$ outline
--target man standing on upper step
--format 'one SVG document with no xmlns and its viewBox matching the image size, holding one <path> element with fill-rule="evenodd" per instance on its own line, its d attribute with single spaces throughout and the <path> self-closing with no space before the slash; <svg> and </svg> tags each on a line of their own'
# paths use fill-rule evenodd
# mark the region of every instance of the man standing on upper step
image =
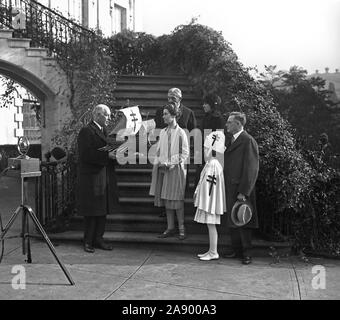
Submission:
<svg viewBox="0 0 340 320">
<path fill-rule="evenodd" d="M 197 123 L 195 115 L 193 111 L 181 103 L 182 99 L 182 93 L 180 89 L 176 88 L 173 88 L 168 91 L 168 102 L 173 103 L 176 107 L 178 111 L 177 122 L 182 129 L 186 129 L 190 132 L 197 127 Z M 162 129 L 167 126 L 163 120 L 163 106 L 156 111 L 155 123 L 156 121 L 156 128 Z"/>
</svg>

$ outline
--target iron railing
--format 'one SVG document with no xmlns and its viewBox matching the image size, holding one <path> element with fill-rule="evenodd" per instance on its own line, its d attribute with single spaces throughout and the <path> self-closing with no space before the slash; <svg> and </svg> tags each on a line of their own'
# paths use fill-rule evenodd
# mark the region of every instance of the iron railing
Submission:
<svg viewBox="0 0 340 320">
<path fill-rule="evenodd" d="M 59 162 L 42 162 L 41 167 L 42 176 L 36 180 L 36 202 L 35 206 L 37 216 L 41 224 L 50 232 L 64 231 L 67 227 L 68 220 L 72 217 L 75 209 L 76 192 L 75 188 L 76 174 L 76 165 L 71 159 Z"/>
<path fill-rule="evenodd" d="M 26 38 L 31 39 L 31 47 L 36 47 L 48 49 L 49 56 L 55 55 L 63 57 L 70 57 L 76 48 L 85 47 L 96 38 L 95 32 L 85 28 L 73 21 L 64 17 L 55 11 L 33 0 L 0 0 L 0 25 L 13 29 L 13 37 L 18 38 Z M 19 13 L 21 18 L 25 20 L 22 25 L 26 28 L 18 28 L 14 25 L 18 21 Z"/>
</svg>

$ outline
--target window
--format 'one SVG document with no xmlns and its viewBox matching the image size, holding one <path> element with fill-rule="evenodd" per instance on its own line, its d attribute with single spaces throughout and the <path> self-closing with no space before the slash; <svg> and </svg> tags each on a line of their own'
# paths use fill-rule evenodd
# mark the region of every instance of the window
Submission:
<svg viewBox="0 0 340 320">
<path fill-rule="evenodd" d="M 29 100 L 24 100 L 22 111 L 23 113 L 23 124 L 24 136 L 28 138 L 31 144 L 40 144 L 41 142 L 41 134 L 40 125 L 37 119 L 37 117 L 36 112 L 34 107 L 38 104 L 36 103 L 38 102 Z"/>
<path fill-rule="evenodd" d="M 115 25 L 114 32 L 117 33 L 127 29 L 127 16 L 126 9 L 120 6 L 115 4 L 114 7 L 114 17 Z"/>
</svg>

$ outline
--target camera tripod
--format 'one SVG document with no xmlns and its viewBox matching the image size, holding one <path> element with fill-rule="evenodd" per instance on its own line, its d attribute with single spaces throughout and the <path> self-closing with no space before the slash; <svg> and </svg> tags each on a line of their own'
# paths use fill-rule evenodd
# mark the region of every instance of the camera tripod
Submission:
<svg viewBox="0 0 340 320">
<path fill-rule="evenodd" d="M 0 229 L 0 243 L 3 244 L 5 239 L 18 238 L 18 236 L 14 237 L 9 237 L 5 238 L 8 232 L 16 220 L 20 213 L 22 213 L 22 229 L 21 233 L 19 237 L 22 238 L 22 251 L 23 255 L 26 255 L 26 263 L 31 264 L 32 262 L 31 246 L 30 239 L 31 237 L 29 227 L 29 217 L 33 221 L 50 250 L 71 285 L 75 285 L 74 281 L 68 271 L 64 265 L 60 260 L 57 255 L 56 251 L 54 247 L 43 228 L 38 219 L 32 208 L 25 204 L 27 200 L 28 177 L 32 177 L 35 175 L 31 175 L 25 176 L 21 175 L 21 203 L 10 218 L 10 219 L 5 227 Z M 2 248 L 3 251 L 3 245 Z"/>
</svg>

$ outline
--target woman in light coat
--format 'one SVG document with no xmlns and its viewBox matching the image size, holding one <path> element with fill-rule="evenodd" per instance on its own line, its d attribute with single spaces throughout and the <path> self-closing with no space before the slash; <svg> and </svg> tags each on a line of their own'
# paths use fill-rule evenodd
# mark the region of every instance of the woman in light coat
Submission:
<svg viewBox="0 0 340 320">
<path fill-rule="evenodd" d="M 189 156 L 189 148 L 187 135 L 183 129 L 178 126 L 176 119 L 176 108 L 173 104 L 169 104 L 164 107 L 163 114 L 164 121 L 168 126 L 161 131 L 159 141 L 157 147 L 157 155 L 154 164 L 152 176 L 152 181 L 150 191 L 150 195 L 155 196 L 154 204 L 158 207 L 166 207 L 167 229 L 158 238 L 166 238 L 175 235 L 175 212 L 177 216 L 179 232 L 179 239 L 183 241 L 186 237 L 184 222 L 184 203 L 186 180 L 187 175 L 186 162 Z"/>
</svg>

